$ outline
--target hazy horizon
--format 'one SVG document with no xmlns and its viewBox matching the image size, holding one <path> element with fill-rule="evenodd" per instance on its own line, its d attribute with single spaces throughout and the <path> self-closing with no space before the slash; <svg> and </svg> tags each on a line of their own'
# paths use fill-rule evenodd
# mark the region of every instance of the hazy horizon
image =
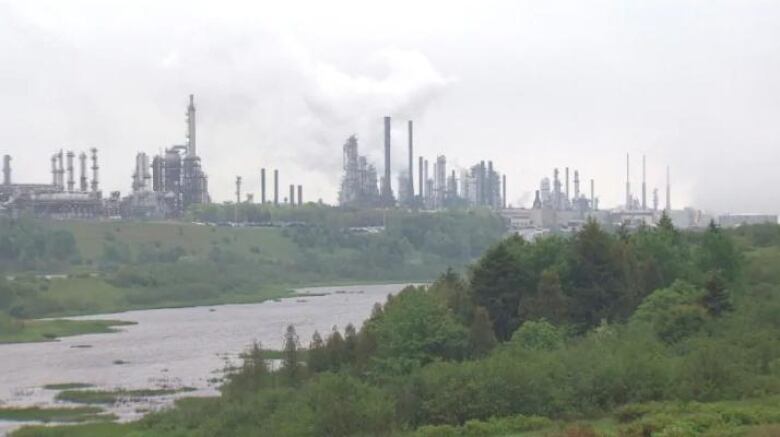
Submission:
<svg viewBox="0 0 780 437">
<path fill-rule="evenodd" d="M 0 1 L 0 117 L 0 154 L 12 154 L 14 182 L 49 182 L 49 156 L 60 148 L 79 150 L 98 146 L 103 190 L 129 192 L 136 152 L 153 153 L 184 141 L 187 94 L 195 94 L 198 111 L 198 147 L 214 201 L 233 200 L 235 175 L 243 176 L 245 192 L 258 193 L 260 168 L 280 168 L 282 193 L 289 184 L 303 184 L 305 200 L 336 201 L 343 143 L 350 134 L 358 134 L 360 149 L 382 170 L 382 116 L 393 116 L 393 174 L 406 168 L 406 120 L 415 120 L 415 155 L 446 155 L 449 163 L 465 168 L 479 160 L 493 160 L 498 171 L 507 174 L 509 204 L 529 206 L 540 179 L 558 168 L 578 169 L 584 182 L 594 177 L 602 208 L 623 203 L 626 152 L 632 156 L 632 187 L 638 194 L 641 184 L 641 155 L 647 155 L 648 201 L 657 186 L 663 206 L 665 166 L 671 165 L 674 208 L 689 205 L 716 212 L 780 212 L 780 173 L 773 168 L 780 156 L 780 2 L 656 1 L 648 4 L 615 2 L 392 2 L 286 2 L 271 5 L 235 3 L 168 2 Z"/>
</svg>

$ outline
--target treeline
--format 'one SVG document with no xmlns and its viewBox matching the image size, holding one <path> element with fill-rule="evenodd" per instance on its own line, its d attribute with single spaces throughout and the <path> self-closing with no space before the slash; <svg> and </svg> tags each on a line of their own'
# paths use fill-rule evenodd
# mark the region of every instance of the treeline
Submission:
<svg viewBox="0 0 780 437">
<path fill-rule="evenodd" d="M 48 229 L 38 222 L 27 219 L 14 219 L 0 217 L 0 272 L 7 272 L 19 270 L 52 269 L 57 269 L 70 264 L 79 263 L 81 259 L 77 250 L 74 236 L 69 232 L 61 230 L 52 230 Z"/>
<path fill-rule="evenodd" d="M 780 422 L 780 418 L 760 408 L 699 415 L 648 414 L 665 408 L 647 402 L 709 401 L 757 398 L 780 394 L 780 283 L 771 275 L 754 275 L 755 267 L 780 252 L 780 245 L 743 246 L 745 234 L 734 237 L 712 225 L 705 233 L 680 233 L 665 218 L 659 227 L 611 235 L 592 222 L 571 239 L 549 238 L 530 243 L 512 237 L 493 246 L 465 277 L 450 270 L 428 287 L 409 287 L 377 307 L 359 330 L 352 326 L 313 336 L 304 353 L 293 327 L 287 328 L 282 364 L 273 372 L 268 366 L 267 353 L 257 344 L 243 356 L 242 364 L 228 373 L 221 398 L 181 400 L 174 409 L 151 415 L 127 429 L 138 435 L 276 435 L 285 436 L 412 435 L 427 436 L 504 435 L 545 428 L 548 435 L 557 435 L 553 422 L 614 416 L 621 435 L 698 435 L 712 430 L 731 435 L 747 426 Z M 596 435 L 587 426 L 560 435 Z"/>
</svg>

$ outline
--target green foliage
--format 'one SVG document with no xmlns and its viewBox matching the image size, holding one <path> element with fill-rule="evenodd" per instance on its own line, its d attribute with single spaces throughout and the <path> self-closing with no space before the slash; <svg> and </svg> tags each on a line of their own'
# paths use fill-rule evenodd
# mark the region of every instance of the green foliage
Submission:
<svg viewBox="0 0 780 437">
<path fill-rule="evenodd" d="M 20 219 L 0 218 L 0 271 L 5 271 L 23 269 L 43 269 L 58 270 L 70 264 L 81 262 L 75 239 L 72 233 L 62 230 L 52 230 L 31 219 Z"/>
<path fill-rule="evenodd" d="M 698 304 L 704 298 L 704 291 L 684 281 L 678 280 L 671 287 L 657 290 L 647 297 L 637 309 L 633 317 L 634 322 L 649 323 L 660 338 L 669 343 L 673 343 L 696 333 L 704 324 L 708 318 L 707 310 Z"/>
<path fill-rule="evenodd" d="M 528 350 L 553 350 L 563 346 L 565 338 L 564 332 L 543 319 L 538 321 L 527 321 L 514 333 L 511 342 L 519 347 Z"/>
<path fill-rule="evenodd" d="M 370 330 L 375 337 L 378 345 L 373 358 L 375 366 L 384 374 L 404 374 L 438 359 L 461 359 L 467 355 L 468 331 L 456 321 L 444 306 L 440 304 L 434 296 L 423 288 L 415 287 L 408 287 L 385 304 L 382 315 L 371 321 L 364 329 Z"/>
<path fill-rule="evenodd" d="M 711 223 L 702 240 L 699 248 L 697 252 L 697 263 L 702 272 L 715 271 L 719 271 L 723 276 L 725 280 L 730 282 L 736 280 L 741 271 L 742 257 L 731 238 L 723 232 L 713 223 Z"/>
</svg>

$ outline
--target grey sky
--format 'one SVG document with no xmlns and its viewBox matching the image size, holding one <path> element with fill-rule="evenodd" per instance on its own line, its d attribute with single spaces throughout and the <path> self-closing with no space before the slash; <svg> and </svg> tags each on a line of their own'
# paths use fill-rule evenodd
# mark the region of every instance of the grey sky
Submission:
<svg viewBox="0 0 780 437">
<path fill-rule="evenodd" d="M 719 211 L 780 211 L 780 1 L 507 1 L 279 2 L 34 1 L 0 2 L 0 153 L 12 153 L 16 181 L 49 181 L 48 156 L 59 147 L 100 147 L 103 189 L 129 191 L 134 154 L 183 142 L 186 94 L 196 93 L 199 116 L 199 149 L 215 200 L 232 198 L 234 176 L 243 175 L 246 189 L 257 192 L 259 167 L 280 168 L 282 185 L 303 183 L 306 199 L 335 200 L 344 138 L 357 132 L 361 148 L 381 168 L 381 116 L 394 116 L 394 171 L 405 162 L 404 120 L 415 119 L 416 150 L 432 159 L 440 153 L 461 166 L 489 158 L 508 176 L 510 202 L 524 201 L 554 166 L 578 168 L 584 180 L 593 177 L 605 207 L 623 201 L 625 152 L 633 154 L 632 185 L 639 190 L 641 153 L 647 154 L 649 186 L 662 188 L 665 164 L 671 164 L 674 207 L 688 204 Z"/>
</svg>

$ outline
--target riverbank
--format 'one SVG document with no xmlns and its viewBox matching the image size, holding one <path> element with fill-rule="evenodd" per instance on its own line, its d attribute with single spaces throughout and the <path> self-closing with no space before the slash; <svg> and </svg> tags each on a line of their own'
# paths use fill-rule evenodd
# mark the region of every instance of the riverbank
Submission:
<svg viewBox="0 0 780 437">
<path fill-rule="evenodd" d="M 132 325 L 136 323 L 117 320 L 66 320 L 59 319 L 55 320 L 14 320 L 0 330 L 0 344 L 42 342 L 55 341 L 60 338 L 79 335 L 118 332 L 114 327 Z"/>
<path fill-rule="evenodd" d="M 136 420 L 146 414 L 169 406 L 180 397 L 217 395 L 225 367 L 240 364 L 239 354 L 257 340 L 267 349 L 266 358 L 272 361 L 281 357 L 282 337 L 287 324 L 296 326 L 302 348 L 307 348 L 315 330 L 324 335 L 337 325 L 341 330 L 350 323 L 358 327 L 371 313 L 374 303 L 385 301 L 388 294 L 397 293 L 405 284 L 385 285 L 338 286 L 303 290 L 292 299 L 268 300 L 262 303 L 221 305 L 129 311 L 118 314 L 93 315 L 77 317 L 76 321 L 95 321 L 105 319 L 124 319 L 138 324 L 111 335 L 97 335 L 66 337 L 57 342 L 0 345 L 0 402 L 6 408 L 25 408 L 35 406 L 50 408 L 76 405 L 56 400 L 59 390 L 86 390 L 122 394 L 120 402 L 100 405 L 107 414 L 115 414 L 121 421 Z M 195 388 L 193 392 L 179 392 L 139 399 L 125 393 L 159 393 L 160 389 L 179 389 L 186 387 Z M 0 424 L 0 433 L 19 427 L 21 422 Z"/>
</svg>

